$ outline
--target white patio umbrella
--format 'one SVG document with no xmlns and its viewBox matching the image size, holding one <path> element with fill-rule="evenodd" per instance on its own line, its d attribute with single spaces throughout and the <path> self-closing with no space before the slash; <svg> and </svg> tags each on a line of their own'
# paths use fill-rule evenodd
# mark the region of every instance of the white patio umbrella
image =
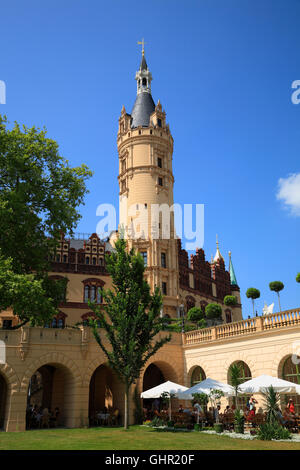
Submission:
<svg viewBox="0 0 300 470">
<path fill-rule="evenodd" d="M 164 393 L 169 393 L 169 398 L 171 393 L 172 394 L 176 397 L 178 397 L 178 393 L 187 390 L 187 387 L 174 383 L 170 381 L 166 382 L 141 393 L 141 398 L 147 399 L 156 398 L 160 398 L 163 392 Z M 171 399 L 170 397 L 169 400 L 169 418 L 171 421 Z"/>
<path fill-rule="evenodd" d="M 187 387 L 171 382 L 170 380 L 159 385 L 141 393 L 141 398 L 147 399 L 156 398 L 160 398 L 161 394 L 165 392 L 173 394 L 177 397 L 179 392 L 183 392 L 188 389 Z"/>
<path fill-rule="evenodd" d="M 279 378 L 267 375 L 262 375 L 260 376 L 245 382 L 239 386 L 239 392 L 247 394 L 257 393 L 261 393 L 265 392 L 268 387 L 273 386 L 274 390 L 279 393 L 296 393 L 300 394 L 300 386 L 292 382 L 287 381 Z"/>
<path fill-rule="evenodd" d="M 204 393 L 208 395 L 212 389 L 217 389 L 223 392 L 225 396 L 232 395 L 234 394 L 234 388 L 229 385 L 210 378 L 208 378 L 203 381 L 196 384 L 184 392 L 178 394 L 178 399 L 193 400 L 192 394 L 199 393 Z"/>
</svg>

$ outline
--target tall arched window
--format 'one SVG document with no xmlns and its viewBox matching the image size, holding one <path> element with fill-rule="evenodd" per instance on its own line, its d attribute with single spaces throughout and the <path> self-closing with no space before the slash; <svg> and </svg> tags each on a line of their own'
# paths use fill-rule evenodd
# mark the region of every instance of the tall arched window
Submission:
<svg viewBox="0 0 300 470">
<path fill-rule="evenodd" d="M 243 361 L 236 361 L 235 364 L 237 364 L 239 367 L 241 371 L 240 380 L 241 378 L 241 383 L 243 383 L 247 381 L 252 379 L 252 376 L 251 371 L 248 365 Z M 228 381 L 230 384 L 230 375 L 228 370 Z"/>
<path fill-rule="evenodd" d="M 104 282 L 100 279 L 94 278 L 90 278 L 83 281 L 84 285 L 84 302 L 88 304 L 88 300 L 95 301 L 99 304 L 103 301 L 101 293 L 101 288 L 104 284 Z"/>
<path fill-rule="evenodd" d="M 84 301 L 87 302 L 88 302 L 90 295 L 90 286 L 88 285 L 87 284 L 84 288 Z"/>
<path fill-rule="evenodd" d="M 194 369 L 191 376 L 191 387 L 196 384 L 201 382 L 206 379 L 206 375 L 203 369 L 199 366 L 198 366 L 194 368 Z"/>
<path fill-rule="evenodd" d="M 281 371 L 283 379 L 294 383 L 298 385 L 300 385 L 300 363 L 298 362 L 300 358 L 297 359 L 297 361 L 292 361 L 292 356 L 288 356 L 285 360 L 283 364 L 282 371 Z M 295 411 L 297 414 L 300 413 L 300 395 L 289 396 L 285 395 L 285 404 L 287 404 L 287 399 L 291 398 L 293 400 L 295 407 Z"/>
</svg>

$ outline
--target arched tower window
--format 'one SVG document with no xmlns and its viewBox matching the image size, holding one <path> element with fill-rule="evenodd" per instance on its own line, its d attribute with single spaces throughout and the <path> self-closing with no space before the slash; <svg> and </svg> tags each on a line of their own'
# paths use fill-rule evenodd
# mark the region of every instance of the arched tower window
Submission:
<svg viewBox="0 0 300 470">
<path fill-rule="evenodd" d="M 143 76 L 142 82 L 142 86 L 146 87 L 147 85 L 147 79 L 144 77 Z"/>
</svg>

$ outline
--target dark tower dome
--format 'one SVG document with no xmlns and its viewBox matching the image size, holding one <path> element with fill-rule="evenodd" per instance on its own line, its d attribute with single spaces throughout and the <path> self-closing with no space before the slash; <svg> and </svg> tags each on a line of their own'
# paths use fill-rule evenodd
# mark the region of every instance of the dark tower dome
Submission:
<svg viewBox="0 0 300 470">
<path fill-rule="evenodd" d="M 150 93 L 146 92 L 142 92 L 137 95 L 131 114 L 131 128 L 135 128 L 140 126 L 144 127 L 148 127 L 150 122 L 150 115 L 154 112 L 155 108 L 155 104 L 152 97 Z"/>
<path fill-rule="evenodd" d="M 131 128 L 136 128 L 140 126 L 144 127 L 148 127 L 150 123 L 150 116 L 155 110 L 155 104 L 151 95 L 151 84 L 152 76 L 148 68 L 144 53 L 144 49 L 142 52 L 142 58 L 139 70 L 136 73 L 135 79 L 137 80 L 137 95 L 131 114 Z"/>
</svg>

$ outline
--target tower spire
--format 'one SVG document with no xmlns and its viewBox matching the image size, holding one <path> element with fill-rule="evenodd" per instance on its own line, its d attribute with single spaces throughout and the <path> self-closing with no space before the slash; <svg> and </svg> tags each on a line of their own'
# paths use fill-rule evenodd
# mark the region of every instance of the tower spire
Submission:
<svg viewBox="0 0 300 470">
<path fill-rule="evenodd" d="M 231 285 L 235 285 L 236 286 L 238 285 L 234 270 L 231 258 L 231 251 L 228 252 L 229 256 L 229 267 L 230 279 Z"/>
<path fill-rule="evenodd" d="M 220 252 L 219 248 L 218 235 L 216 235 L 216 247 L 217 245 L 216 253 L 214 258 L 214 262 L 218 262 L 222 259 L 224 262 L 224 259 Z"/>
</svg>

